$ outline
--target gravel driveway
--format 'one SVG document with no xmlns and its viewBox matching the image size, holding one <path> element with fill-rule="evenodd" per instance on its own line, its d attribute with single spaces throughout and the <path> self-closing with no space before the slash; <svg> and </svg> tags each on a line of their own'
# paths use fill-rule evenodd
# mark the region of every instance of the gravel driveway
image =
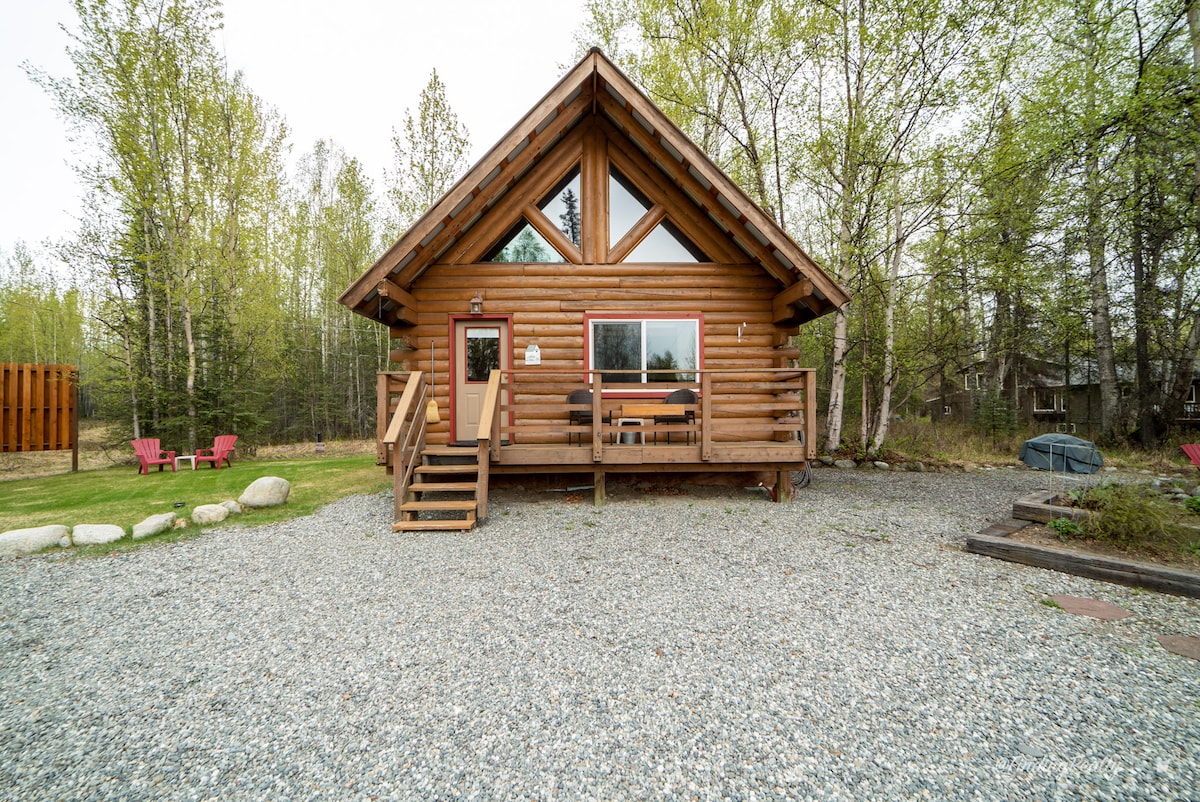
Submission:
<svg viewBox="0 0 1200 802">
<path fill-rule="evenodd" d="M 1045 474 L 1004 469 L 970 474 L 894 474 L 825 470 L 790 504 L 776 506 L 743 490 L 693 490 L 686 495 L 622 494 L 599 511 L 559 493 L 494 492 L 489 522 L 469 534 L 392 534 L 390 497 L 353 497 L 284 525 L 215 530 L 195 540 L 86 561 L 42 556 L 0 560 L 0 797 L 7 799 L 600 799 L 1200 799 L 1200 663 L 1162 650 L 1156 634 L 1200 635 L 1200 603 L 966 555 L 962 537 L 1004 516 L 1015 495 L 1045 485 Z M 1116 624 L 1073 616 L 1040 601 L 1056 593 L 1095 597 L 1130 609 L 1134 616 Z"/>
</svg>

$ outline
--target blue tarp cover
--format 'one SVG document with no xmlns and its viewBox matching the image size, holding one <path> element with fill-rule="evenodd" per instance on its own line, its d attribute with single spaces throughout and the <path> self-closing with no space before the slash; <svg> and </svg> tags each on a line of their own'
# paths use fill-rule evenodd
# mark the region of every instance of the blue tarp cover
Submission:
<svg viewBox="0 0 1200 802">
<path fill-rule="evenodd" d="M 1093 443 L 1070 435 L 1050 433 L 1025 441 L 1019 458 L 1024 463 L 1034 468 L 1059 472 L 1088 474 L 1095 473 L 1103 464 L 1103 456 Z"/>
</svg>

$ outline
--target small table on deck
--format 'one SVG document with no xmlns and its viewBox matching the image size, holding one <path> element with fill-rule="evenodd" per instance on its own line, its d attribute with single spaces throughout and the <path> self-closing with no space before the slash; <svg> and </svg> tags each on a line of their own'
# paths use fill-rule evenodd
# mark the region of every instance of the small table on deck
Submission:
<svg viewBox="0 0 1200 802">
<path fill-rule="evenodd" d="M 645 423 L 644 419 L 640 418 L 621 417 L 616 420 L 618 439 L 617 443 L 626 444 L 620 431 L 621 427 L 626 426 L 632 426 L 643 427 Z M 629 435 L 640 435 L 640 444 L 645 446 L 645 431 L 628 432 Z M 631 439 L 629 444 L 633 444 Z"/>
<path fill-rule="evenodd" d="M 180 455 L 175 457 L 174 464 L 175 469 L 178 470 L 181 461 L 186 461 L 190 462 L 192 470 L 196 470 L 196 455 Z"/>
<path fill-rule="evenodd" d="M 687 405 L 679 404 L 655 404 L 633 403 L 622 405 L 619 410 L 619 417 L 617 421 L 617 429 L 619 434 L 620 426 L 628 424 L 644 427 L 646 418 L 652 419 L 657 416 L 683 416 L 687 409 Z M 641 444 L 645 445 L 645 431 L 641 431 Z"/>
</svg>

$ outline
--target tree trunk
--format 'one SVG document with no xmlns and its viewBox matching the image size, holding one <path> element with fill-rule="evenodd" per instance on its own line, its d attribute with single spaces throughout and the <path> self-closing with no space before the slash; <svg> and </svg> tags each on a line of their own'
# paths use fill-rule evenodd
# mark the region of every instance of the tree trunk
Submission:
<svg viewBox="0 0 1200 802">
<path fill-rule="evenodd" d="M 197 415 L 196 392 L 197 359 L 192 316 L 191 302 L 188 296 L 188 288 L 186 284 L 183 289 L 182 307 L 183 325 L 187 358 L 186 390 L 187 438 L 191 453 L 195 453 L 197 442 Z"/>
<path fill-rule="evenodd" d="M 841 185 L 842 195 L 839 213 L 838 276 L 844 287 L 849 281 L 852 263 L 851 245 L 854 203 L 857 184 L 856 128 L 858 124 L 856 112 L 862 91 L 862 69 L 855 69 L 851 52 L 850 17 L 848 0 L 842 0 L 842 64 L 847 113 L 846 138 L 842 145 Z M 835 451 L 841 447 L 844 422 L 846 363 L 848 348 L 848 306 L 843 306 L 835 313 L 830 393 L 826 437 L 828 451 Z M 865 12 L 860 1 L 860 14 Z"/>
<path fill-rule="evenodd" d="M 1188 0 L 1187 15 L 1192 58 L 1191 71 L 1192 96 L 1191 102 L 1193 126 L 1200 124 L 1200 0 Z M 1194 163 L 1192 196 L 1197 236 L 1200 236 L 1200 138 L 1197 138 L 1195 155 L 1193 159 Z"/>
<path fill-rule="evenodd" d="M 1099 375 L 1101 410 L 1101 436 L 1115 437 L 1118 421 L 1119 391 L 1115 367 L 1115 355 L 1110 314 L 1110 297 L 1107 279 L 1103 225 L 1098 133 L 1088 129 L 1084 163 L 1085 175 L 1085 237 L 1088 256 L 1093 334 Z M 1085 106 L 1086 110 L 1085 126 L 1090 129 L 1096 121 L 1096 99 L 1097 43 L 1093 22 L 1090 18 L 1085 24 L 1086 48 Z"/>
<path fill-rule="evenodd" d="M 895 351 L 895 326 L 896 286 L 898 282 L 902 253 L 906 238 L 902 232 L 902 212 L 897 179 L 897 188 L 894 200 L 894 230 L 896 239 L 892 256 L 884 315 L 884 330 L 883 381 L 880 401 L 875 418 L 875 430 L 871 445 L 871 451 L 877 453 L 881 450 L 888 435 L 891 410 L 891 400 L 897 375 Z"/>
<path fill-rule="evenodd" d="M 1183 413 L 1189 390 L 1195 377 L 1195 363 L 1200 350 L 1200 312 L 1198 310 L 1191 323 L 1191 328 L 1184 349 L 1175 368 L 1175 378 L 1172 388 L 1165 401 L 1163 414 L 1167 425 L 1173 424 Z"/>
<path fill-rule="evenodd" d="M 1136 135 L 1133 142 L 1134 160 L 1133 187 L 1133 218 L 1131 222 L 1131 261 L 1133 273 L 1134 315 L 1135 371 L 1138 411 L 1138 442 L 1149 449 L 1158 439 L 1158 417 L 1156 413 L 1160 393 L 1151 372 L 1150 349 L 1151 320 L 1152 316 L 1147 290 L 1156 284 L 1155 271 L 1146 269 L 1143 194 L 1146 190 L 1142 178 L 1140 146 L 1141 137 Z"/>
<path fill-rule="evenodd" d="M 1182 415 L 1190 387 L 1195 376 L 1195 364 L 1200 348 L 1200 310 L 1193 317 L 1189 334 L 1175 371 L 1175 380 L 1164 405 L 1165 422 L 1170 425 Z M 1194 124 L 1200 120 L 1200 0 L 1189 0 L 1187 8 L 1188 27 L 1191 46 L 1192 119 Z M 1192 196 L 1197 236 L 1200 236 L 1200 138 L 1198 138 L 1194 161 Z"/>
</svg>

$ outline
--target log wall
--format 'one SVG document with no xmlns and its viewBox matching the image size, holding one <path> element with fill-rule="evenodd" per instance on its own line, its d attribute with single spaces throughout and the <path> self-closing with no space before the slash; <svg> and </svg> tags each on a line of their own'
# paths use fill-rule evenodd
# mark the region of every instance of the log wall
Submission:
<svg viewBox="0 0 1200 802">
<path fill-rule="evenodd" d="M 650 314 L 702 314 L 704 368 L 780 368 L 793 366 L 797 353 L 787 345 L 795 327 L 777 326 L 773 321 L 773 301 L 779 285 L 757 265 L 679 264 L 631 264 L 597 265 L 485 263 L 481 264 L 431 266 L 411 290 L 418 304 L 417 325 L 393 328 L 393 335 L 405 338 L 412 350 L 393 350 L 393 369 L 428 371 L 434 366 L 435 395 L 443 420 L 429 429 L 430 443 L 449 441 L 449 314 L 467 315 L 471 296 L 481 293 L 484 315 L 512 315 L 513 367 L 518 370 L 527 345 L 539 345 L 542 371 L 578 371 L 579 381 L 572 386 L 553 387 L 541 398 L 522 396 L 520 402 L 562 404 L 567 391 L 585 385 L 584 313 L 629 313 L 632 318 Z M 749 388 L 737 402 L 747 405 L 737 413 L 750 421 L 768 422 L 772 419 L 766 406 L 774 397 L 769 393 Z M 431 343 L 437 356 L 431 366 Z"/>
</svg>

